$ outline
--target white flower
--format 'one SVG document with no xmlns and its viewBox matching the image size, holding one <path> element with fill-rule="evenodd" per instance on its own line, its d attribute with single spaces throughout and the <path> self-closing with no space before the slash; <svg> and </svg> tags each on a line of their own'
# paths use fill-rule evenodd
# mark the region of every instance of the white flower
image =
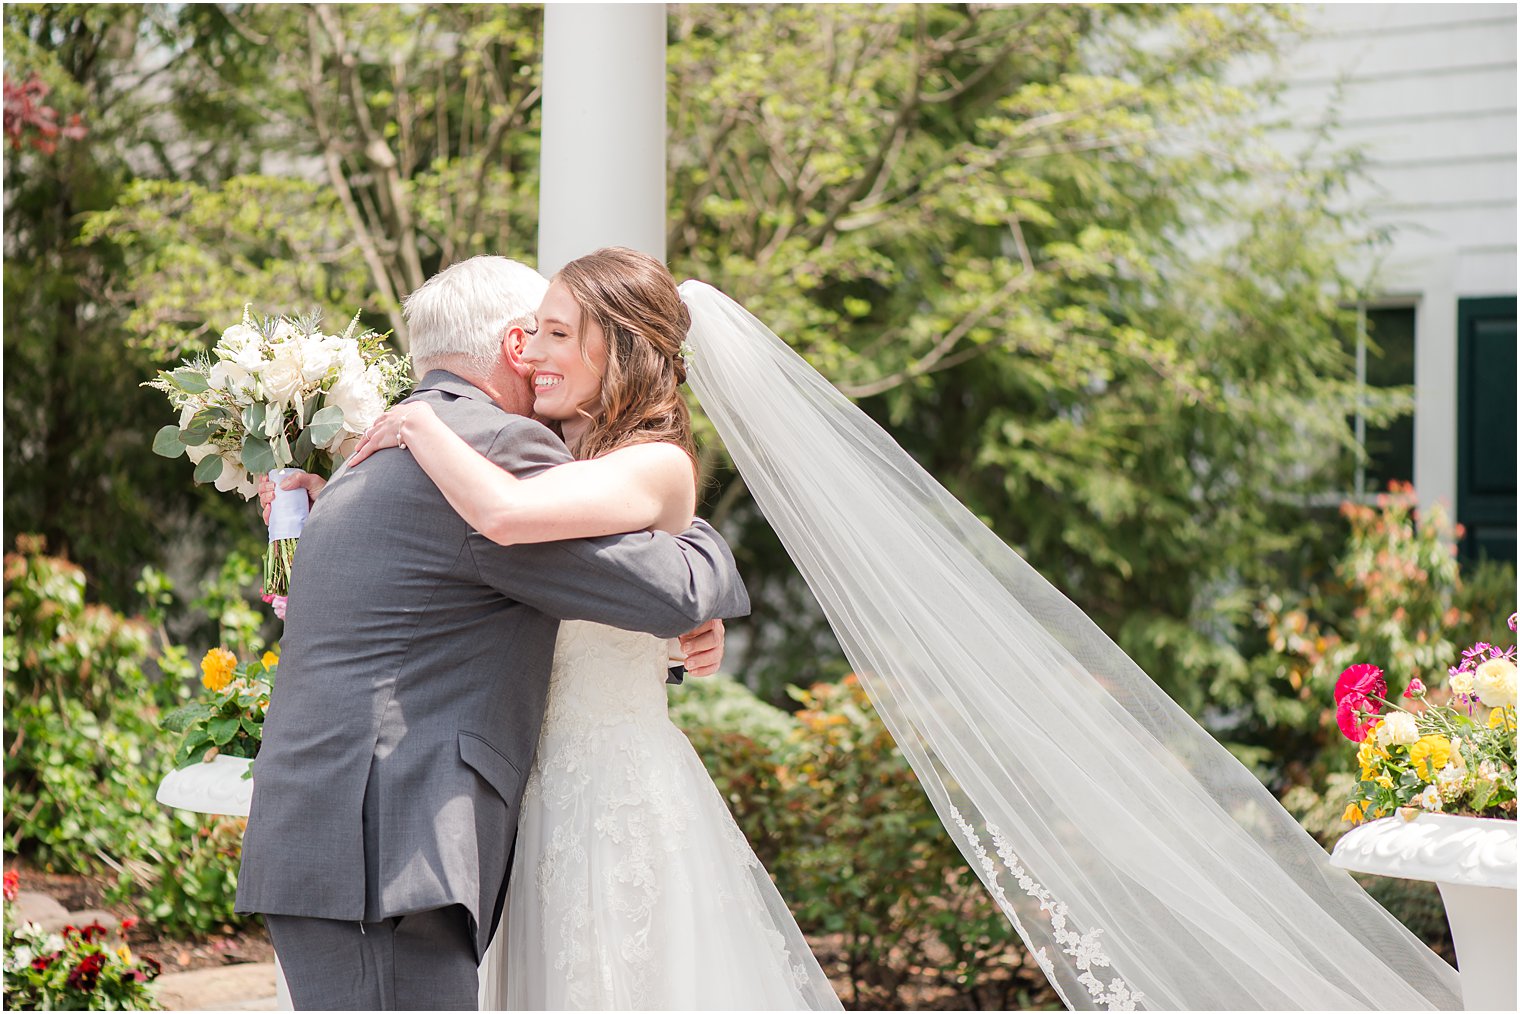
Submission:
<svg viewBox="0 0 1520 1014">
<path fill-rule="evenodd" d="M 281 405 L 288 405 L 301 389 L 304 379 L 299 353 L 292 342 L 275 348 L 276 356 L 263 367 L 259 377 L 267 400 Z"/>
<path fill-rule="evenodd" d="M 379 370 L 372 367 L 366 369 L 356 353 L 353 358 L 358 364 L 356 369 L 346 355 L 340 366 L 339 379 L 327 393 L 326 404 L 339 407 L 344 415 L 343 428 L 326 449 L 331 450 L 349 434 L 362 434 L 386 409 L 382 392 L 384 379 Z"/>
<path fill-rule="evenodd" d="M 1415 717 L 1403 711 L 1394 711 L 1387 715 L 1378 726 L 1376 732 L 1377 744 L 1385 749 L 1393 745 L 1411 745 L 1417 742 L 1420 737 Z"/>
<path fill-rule="evenodd" d="M 234 350 L 228 349 L 232 354 L 229 358 L 245 371 L 256 374 L 262 370 L 266 361 L 262 340 L 256 340 L 248 343 Z"/>
<path fill-rule="evenodd" d="M 260 338 L 258 333 L 254 328 L 242 323 L 231 326 L 224 331 L 219 342 L 220 345 L 232 350 L 239 350 L 251 342 L 256 344 Z"/>
<path fill-rule="evenodd" d="M 1514 663 L 1504 658 L 1492 658 L 1477 667 L 1473 681 L 1476 692 L 1483 704 L 1493 708 L 1504 706 L 1514 706 L 1516 702 L 1516 667 Z"/>
<path fill-rule="evenodd" d="M 216 479 L 214 484 L 216 489 L 223 492 L 235 491 L 242 495 L 245 500 L 250 499 L 257 494 L 257 484 L 242 465 L 229 462 L 224 465 L 221 475 Z"/>
<path fill-rule="evenodd" d="M 1454 694 L 1471 695 L 1474 690 L 1474 678 L 1472 673 L 1463 671 L 1452 674 L 1449 679 L 1449 685 Z"/>
<path fill-rule="evenodd" d="M 1442 807 L 1442 798 L 1436 785 L 1428 785 L 1416 798 L 1415 802 L 1422 808 L 1428 811 L 1439 811 Z"/>
<path fill-rule="evenodd" d="M 340 340 L 329 336 L 317 335 L 302 344 L 301 359 L 303 378 L 308 382 L 318 382 L 325 378 L 330 369 L 338 364 Z"/>
<path fill-rule="evenodd" d="M 35 956 L 31 948 L 21 944 L 13 949 L 12 956 L 14 963 L 13 967 L 18 968 L 22 968 L 30 964 Z"/>
<path fill-rule="evenodd" d="M 42 950 L 48 952 L 62 950 L 65 948 L 66 944 L 61 934 L 55 933 L 49 935 L 43 945 Z M 34 923 L 28 923 L 29 927 L 38 925 Z"/>
<path fill-rule="evenodd" d="M 253 381 L 250 372 L 233 359 L 223 359 L 212 366 L 208 379 L 209 386 L 215 389 L 238 393 L 245 393 L 253 387 Z"/>
<path fill-rule="evenodd" d="M 1436 785 L 1443 799 L 1448 802 L 1455 801 L 1462 793 L 1466 770 L 1453 764 L 1449 764 L 1437 773 Z"/>
</svg>

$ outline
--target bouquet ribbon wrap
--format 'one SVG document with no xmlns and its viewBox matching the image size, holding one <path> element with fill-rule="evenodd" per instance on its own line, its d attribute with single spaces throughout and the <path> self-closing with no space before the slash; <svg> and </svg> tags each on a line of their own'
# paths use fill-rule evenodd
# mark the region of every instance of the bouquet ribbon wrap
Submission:
<svg viewBox="0 0 1520 1014">
<path fill-rule="evenodd" d="M 276 487 L 268 525 L 270 542 L 299 538 L 309 511 L 309 499 L 307 491 L 303 488 L 289 490 L 281 488 L 282 482 L 290 476 L 300 474 L 302 470 L 293 468 L 277 468 L 268 473 Z"/>
</svg>

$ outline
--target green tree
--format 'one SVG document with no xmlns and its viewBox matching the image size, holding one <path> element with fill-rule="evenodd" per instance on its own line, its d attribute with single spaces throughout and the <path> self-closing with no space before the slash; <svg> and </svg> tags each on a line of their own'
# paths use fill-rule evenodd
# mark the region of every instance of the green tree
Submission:
<svg viewBox="0 0 1520 1014">
<path fill-rule="evenodd" d="M 155 368 L 153 357 L 130 343 L 113 296 L 123 270 L 118 250 L 104 244 L 81 244 L 82 216 L 113 207 L 133 173 L 131 155 L 155 129 L 147 96 L 158 80 L 145 55 L 153 28 L 140 5 L 10 4 L 4 14 L 7 83 L 35 76 L 52 89 L 46 99 L 64 120 L 78 115 L 86 132 L 82 138 L 61 138 L 51 152 L 28 145 L 12 149 L 5 165 L 6 238 L 4 276 L 5 431 L 5 525 L 8 530 L 40 532 L 56 550 L 86 564 L 97 575 L 106 601 L 124 605 L 143 562 L 161 559 L 166 544 L 186 531 L 200 532 L 232 523 L 228 505 L 216 505 L 185 481 L 182 469 L 149 453 L 150 436 L 163 410 L 159 396 L 136 385 Z"/>
<path fill-rule="evenodd" d="M 1317 151 L 1315 163 L 1287 161 L 1267 143 L 1271 82 L 1231 84 L 1230 68 L 1273 55 L 1295 28 L 1277 6 L 1026 6 L 1006 8 L 684 6 L 673 13 L 670 255 L 678 273 L 708 278 L 740 299 L 887 427 L 934 475 L 1092 615 L 1188 709 L 1202 714 L 1215 682 L 1245 680 L 1246 664 L 1233 645 L 1253 597 L 1238 592 L 1275 579 L 1280 556 L 1316 535 L 1305 494 L 1336 489 L 1351 446 L 1343 408 L 1353 397 L 1349 363 L 1334 337 L 1347 287 L 1339 269 L 1357 231 L 1332 209 L 1352 160 Z M 752 672 L 770 670 L 771 686 L 835 670 L 808 596 L 711 441 L 707 460 L 722 487 L 712 501 L 719 520 L 738 533 L 757 605 Z M 1372 406 L 1383 414 L 1398 408 L 1398 395 Z"/>
</svg>

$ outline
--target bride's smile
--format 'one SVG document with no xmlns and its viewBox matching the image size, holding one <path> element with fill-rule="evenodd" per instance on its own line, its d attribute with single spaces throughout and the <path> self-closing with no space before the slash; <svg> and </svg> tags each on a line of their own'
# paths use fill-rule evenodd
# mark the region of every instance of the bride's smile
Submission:
<svg viewBox="0 0 1520 1014">
<path fill-rule="evenodd" d="M 600 403 L 602 378 L 606 368 L 607 351 L 602 329 L 593 322 L 583 322 L 581 308 L 564 284 L 556 281 L 550 285 L 537 315 L 538 329 L 527 336 L 521 359 L 532 371 L 535 415 L 542 419 L 559 421 L 563 424 L 566 440 L 574 447 L 576 438 Z"/>
</svg>

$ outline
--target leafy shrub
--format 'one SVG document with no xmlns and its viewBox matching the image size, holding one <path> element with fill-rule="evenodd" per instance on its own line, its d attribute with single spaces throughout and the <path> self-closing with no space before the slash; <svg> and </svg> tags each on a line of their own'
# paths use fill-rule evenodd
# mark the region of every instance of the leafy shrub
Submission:
<svg viewBox="0 0 1520 1014">
<path fill-rule="evenodd" d="M 857 681 L 851 676 L 842 684 L 823 683 L 791 693 L 803 708 L 794 717 L 759 700 L 741 685 L 727 680 L 693 681 L 694 692 L 674 691 L 672 715 L 686 731 L 807 935 L 841 951 L 853 988 L 849 1000 L 861 1007 L 897 1006 L 903 1002 L 903 989 L 915 976 L 963 993 L 984 992 L 980 1005 L 1007 1006 L 1022 983 L 1014 976 L 987 973 L 1020 966 L 1023 949 L 949 838 Z"/>
<path fill-rule="evenodd" d="M 158 644 L 149 625 L 85 601 L 86 576 L 69 561 L 47 556 L 40 540 L 22 537 L 5 561 L 5 729 L 8 755 L 4 788 L 4 848 L 27 854 L 43 868 L 115 874 L 111 903 L 130 899 L 167 933 L 206 933 L 243 920 L 232 913 L 238 853 L 221 819 L 164 809 L 154 798 L 159 780 L 171 769 L 174 741 L 156 727 L 160 712 L 187 699 L 191 674 L 183 648 Z"/>
</svg>

